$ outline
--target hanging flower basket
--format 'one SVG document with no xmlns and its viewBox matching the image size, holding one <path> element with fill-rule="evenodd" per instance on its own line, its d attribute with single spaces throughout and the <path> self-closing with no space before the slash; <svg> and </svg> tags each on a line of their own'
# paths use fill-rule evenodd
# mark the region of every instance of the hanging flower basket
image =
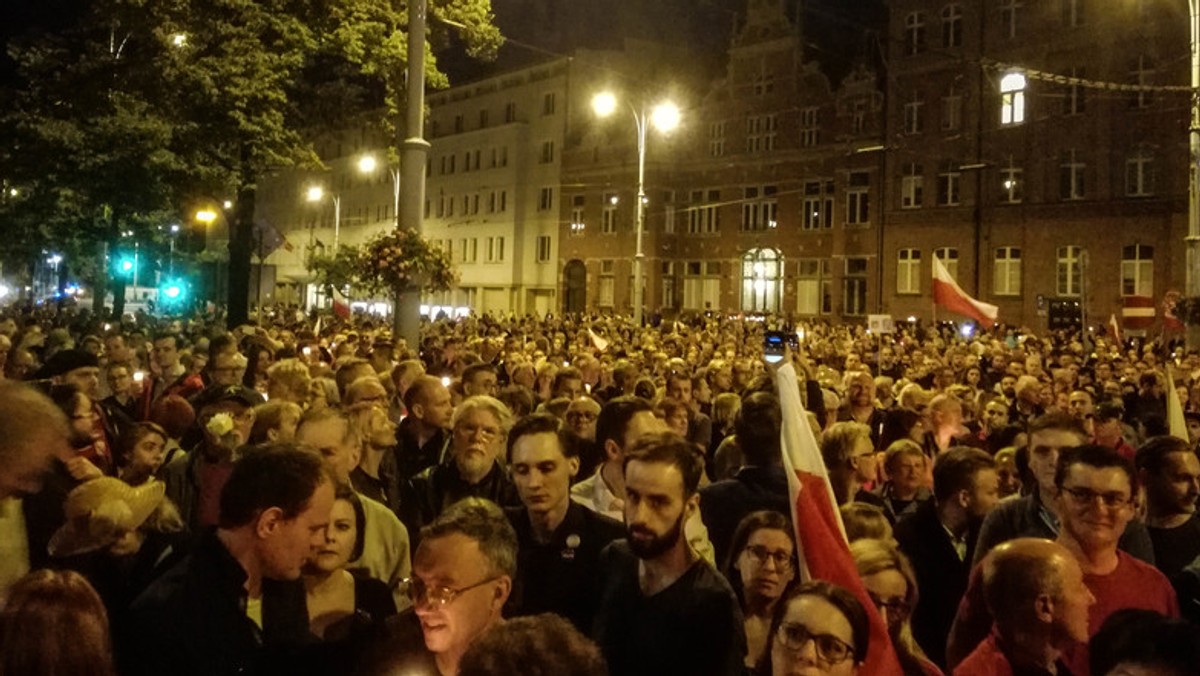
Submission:
<svg viewBox="0 0 1200 676">
<path fill-rule="evenodd" d="M 458 282 L 458 275 L 451 262 L 449 255 L 439 247 L 431 244 L 414 231 L 403 229 L 393 229 L 377 235 L 360 247 L 342 247 L 332 255 L 314 255 L 308 261 L 307 268 L 312 272 L 317 283 L 327 288 L 343 289 L 350 287 L 355 297 L 392 297 L 398 293 L 414 291 L 423 292 L 446 291 Z"/>
</svg>

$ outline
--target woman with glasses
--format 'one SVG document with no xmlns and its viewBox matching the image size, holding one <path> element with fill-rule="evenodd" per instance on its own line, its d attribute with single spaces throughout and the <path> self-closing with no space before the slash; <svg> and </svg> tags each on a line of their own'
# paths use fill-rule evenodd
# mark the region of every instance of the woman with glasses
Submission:
<svg viewBox="0 0 1200 676">
<path fill-rule="evenodd" d="M 856 676 L 867 655 L 869 636 L 869 623 L 866 611 L 858 600 L 847 590 L 824 581 L 811 581 L 793 587 L 776 606 L 768 636 L 767 648 L 755 672 L 761 676 Z"/>
<path fill-rule="evenodd" d="M 334 665 L 350 663 L 347 654 L 352 655 L 383 621 L 397 612 L 391 593 L 384 582 L 364 575 L 352 574 L 347 568 L 348 563 L 359 558 L 362 552 L 365 516 L 360 500 L 349 484 L 341 484 L 335 490 L 335 499 L 322 543 L 303 570 L 310 631 L 327 644 L 329 658 Z"/>
<path fill-rule="evenodd" d="M 759 662 L 767 647 L 767 636 L 774 607 L 795 575 L 795 556 L 790 524 L 784 515 L 773 511 L 759 511 L 746 515 L 734 531 L 729 555 L 723 567 L 723 573 L 735 591 L 742 609 L 748 650 L 744 663 L 751 668 Z"/>
<path fill-rule="evenodd" d="M 918 590 L 914 571 L 906 556 L 891 542 L 875 539 L 861 539 L 851 543 L 850 548 L 860 576 L 888 629 L 889 635 L 905 676 L 942 676 L 940 669 L 929 660 L 913 637 L 910 621 L 911 612 L 918 602 Z"/>
</svg>

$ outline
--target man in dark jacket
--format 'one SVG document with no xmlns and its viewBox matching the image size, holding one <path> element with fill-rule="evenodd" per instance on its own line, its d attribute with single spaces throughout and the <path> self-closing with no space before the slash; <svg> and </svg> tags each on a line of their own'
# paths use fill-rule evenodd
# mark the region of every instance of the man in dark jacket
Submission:
<svg viewBox="0 0 1200 676">
<path fill-rule="evenodd" d="M 119 654 L 123 674 L 145 675 L 209 676 L 302 673 L 309 632 L 304 588 L 299 579 L 303 563 L 325 542 L 326 528 L 334 499 L 333 481 L 316 454 L 291 446 L 283 445 L 248 451 L 236 463 L 221 495 L 219 527 L 203 535 L 194 552 L 152 584 L 134 603 L 130 612 L 131 621 Z"/>
</svg>

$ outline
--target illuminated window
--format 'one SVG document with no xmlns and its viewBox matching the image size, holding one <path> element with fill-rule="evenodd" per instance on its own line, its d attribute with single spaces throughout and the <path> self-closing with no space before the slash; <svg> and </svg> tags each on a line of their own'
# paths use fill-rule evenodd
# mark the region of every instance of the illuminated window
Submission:
<svg viewBox="0 0 1200 676">
<path fill-rule="evenodd" d="M 1022 123 L 1025 119 L 1025 92 L 1027 81 L 1023 73 L 1013 72 L 1005 75 L 1000 81 L 1001 103 L 1001 125 L 1010 125 Z"/>
</svg>

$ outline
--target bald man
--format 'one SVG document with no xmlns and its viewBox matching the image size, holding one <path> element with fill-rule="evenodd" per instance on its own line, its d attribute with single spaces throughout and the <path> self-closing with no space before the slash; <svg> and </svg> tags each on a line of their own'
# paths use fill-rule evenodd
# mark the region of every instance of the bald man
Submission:
<svg viewBox="0 0 1200 676">
<path fill-rule="evenodd" d="M 400 422 L 397 431 L 397 465 L 402 479 L 407 480 L 429 467 L 440 463 L 447 442 L 453 408 L 449 391 L 439 378 L 424 375 L 415 379 L 404 395 L 404 404 L 409 414 Z"/>
<path fill-rule="evenodd" d="M 1095 599 L 1084 582 L 1081 568 L 1069 550 L 1057 543 L 1045 539 L 1019 538 L 998 546 L 983 562 L 984 595 L 994 620 L 991 635 L 952 671 L 955 676 L 996 676 L 1028 673 L 1071 674 L 1061 658 L 1064 651 L 1087 640 L 1089 633 L 1088 612 Z"/>
</svg>

